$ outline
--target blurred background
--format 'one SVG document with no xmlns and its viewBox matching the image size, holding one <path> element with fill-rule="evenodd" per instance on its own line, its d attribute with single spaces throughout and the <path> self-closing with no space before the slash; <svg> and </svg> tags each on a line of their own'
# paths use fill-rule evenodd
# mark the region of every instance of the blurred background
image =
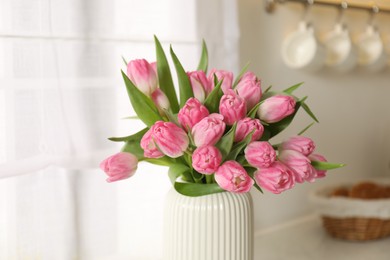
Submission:
<svg viewBox="0 0 390 260">
<path fill-rule="evenodd" d="M 237 73 L 249 61 L 251 70 L 261 78 L 263 89 L 272 84 L 279 91 L 301 81 L 306 82 L 297 92 L 298 96 L 308 95 L 308 103 L 320 121 L 306 133 L 317 143 L 317 151 L 326 156 L 329 161 L 346 163 L 347 167 L 330 172 L 327 177 L 312 184 L 302 184 L 280 195 L 253 193 L 255 208 L 255 234 L 304 217 L 313 212 L 307 201 L 308 192 L 323 186 L 366 177 L 390 175 L 390 71 L 389 66 L 382 71 L 373 73 L 359 67 L 347 73 L 338 73 L 325 67 L 315 72 L 293 70 L 285 65 L 280 54 L 281 46 L 287 34 L 295 30 L 303 17 L 304 9 L 302 5 L 291 3 L 278 6 L 273 14 L 265 12 L 263 1 L 257 0 L 163 0 L 134 1 L 130 0 L 0 0 L 0 259 L 138 259 L 159 259 L 162 249 L 162 213 L 165 193 L 171 188 L 166 168 L 141 163 L 135 176 L 123 182 L 106 184 L 104 172 L 97 169 L 100 161 L 119 150 L 119 145 L 108 141 L 106 137 L 128 135 L 142 128 L 142 122 L 121 119 L 133 115 L 119 70 L 124 68 L 122 56 L 127 60 L 145 58 L 151 62 L 155 60 L 153 35 L 157 35 L 166 50 L 172 45 L 186 70 L 195 70 L 200 56 L 202 38 L 206 40 L 209 52 L 210 68 L 231 70 Z M 335 26 L 339 9 L 314 5 L 304 19 L 310 20 L 319 38 Z M 352 38 L 364 31 L 371 16 L 369 12 L 348 10 L 344 18 Z M 388 49 L 390 42 L 390 14 L 379 12 L 373 19 Z M 274 141 L 277 142 L 301 130 L 312 121 L 305 113 L 299 113 L 290 128 Z"/>
</svg>

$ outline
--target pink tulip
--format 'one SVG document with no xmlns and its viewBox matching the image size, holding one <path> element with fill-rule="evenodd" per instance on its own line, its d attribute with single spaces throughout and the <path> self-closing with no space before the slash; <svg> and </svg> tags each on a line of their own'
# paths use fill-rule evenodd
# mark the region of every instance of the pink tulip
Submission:
<svg viewBox="0 0 390 260">
<path fill-rule="evenodd" d="M 327 161 L 325 157 L 319 154 L 311 154 L 309 157 L 310 160 L 313 161 L 327 162 Z M 316 173 L 315 177 L 318 178 L 322 178 L 326 176 L 326 172 L 328 171 L 324 170 L 320 170 L 314 169 Z"/>
<path fill-rule="evenodd" d="M 160 89 L 158 88 L 152 93 L 151 97 L 156 106 L 159 110 L 161 114 L 165 114 L 164 111 L 164 110 L 168 110 L 170 108 L 170 104 L 168 99 L 164 92 Z"/>
<path fill-rule="evenodd" d="M 218 168 L 222 161 L 222 156 L 220 151 L 214 146 L 201 146 L 203 147 L 198 147 L 194 152 L 192 156 L 192 164 L 194 169 L 200 173 L 209 175 L 217 171 Z"/>
<path fill-rule="evenodd" d="M 255 141 L 261 138 L 262 135 L 264 131 L 264 128 L 259 119 L 252 119 L 248 117 L 238 121 L 236 130 L 235 135 L 235 140 L 233 141 L 238 142 L 242 141 L 245 137 L 253 131 L 254 131 L 252 135 L 251 141 Z"/>
<path fill-rule="evenodd" d="M 187 100 L 185 105 L 181 108 L 178 114 L 178 120 L 182 127 L 188 131 L 190 131 L 193 127 L 196 124 L 204 118 L 209 115 L 209 113 L 206 107 L 199 102 L 196 98 L 191 98 Z"/>
<path fill-rule="evenodd" d="M 192 127 L 192 134 L 194 142 L 197 147 L 209 145 L 213 145 L 217 143 L 224 133 L 226 125 L 223 121 L 223 116 L 219 114 L 214 113 L 204 118 L 199 122 Z"/>
<path fill-rule="evenodd" d="M 257 141 L 249 144 L 246 148 L 244 152 L 245 152 L 245 157 L 249 164 L 257 168 L 263 168 L 270 167 L 274 162 L 276 158 L 276 153 L 271 144 L 265 141 Z"/>
<path fill-rule="evenodd" d="M 306 156 L 310 155 L 315 149 L 315 143 L 309 138 L 301 136 L 296 136 L 290 138 L 286 141 L 282 143 L 280 148 L 283 150 L 293 150 L 301 153 Z"/>
<path fill-rule="evenodd" d="M 220 100 L 219 111 L 224 117 L 224 120 L 227 125 L 233 125 L 233 124 L 241 119 L 245 118 L 246 114 L 246 106 L 245 102 L 242 98 L 235 94 L 233 90 L 229 90 L 227 93 L 222 96 Z"/>
<path fill-rule="evenodd" d="M 157 76 L 155 71 L 151 65 L 144 59 L 137 59 L 129 62 L 127 69 L 127 75 L 137 88 L 146 95 L 149 96 L 155 91 L 158 85 Z"/>
<path fill-rule="evenodd" d="M 238 162 L 234 161 L 227 161 L 219 167 L 215 174 L 215 179 L 219 186 L 223 189 L 230 192 L 237 193 L 244 193 L 250 190 L 254 183 L 253 179 L 249 176 L 245 170 Z"/>
<path fill-rule="evenodd" d="M 227 93 L 231 88 L 232 90 L 233 80 L 233 73 L 228 71 L 212 69 L 209 73 L 208 79 L 212 86 L 214 86 L 214 75 L 216 76 L 218 81 L 224 80 L 223 81 L 221 87 L 223 93 Z"/>
<path fill-rule="evenodd" d="M 203 71 L 194 71 L 192 72 L 188 72 L 187 74 L 190 80 L 190 81 L 195 99 L 196 98 L 201 102 L 203 102 L 212 89 L 212 87 L 206 76 L 205 72 Z"/>
<path fill-rule="evenodd" d="M 134 175 L 137 168 L 138 160 L 136 156 L 130 153 L 124 152 L 120 152 L 116 154 L 111 156 L 104 160 L 100 164 L 100 168 L 108 175 L 107 182 L 112 182 L 121 180 L 126 179 Z"/>
<path fill-rule="evenodd" d="M 285 191 L 294 187 L 295 183 L 294 179 L 294 175 L 292 171 L 282 163 L 276 161 L 268 168 L 262 168 L 257 170 L 254 174 L 255 179 L 257 184 L 261 187 L 275 194 L 279 194 L 284 191 Z"/>
<path fill-rule="evenodd" d="M 141 148 L 144 150 L 144 157 L 149 158 L 160 158 L 164 156 L 164 155 L 157 147 L 154 140 L 153 139 L 153 133 L 152 129 L 149 129 L 144 135 L 141 140 L 140 143 Z"/>
<path fill-rule="evenodd" d="M 144 146 L 143 141 L 154 149 L 156 147 L 164 154 L 170 157 L 175 158 L 182 156 L 187 148 L 189 144 L 189 140 L 187 135 L 185 131 L 173 123 L 169 122 L 157 121 L 149 130 L 144 136 L 141 140 L 141 146 L 146 153 Z M 147 143 L 144 138 L 150 142 Z M 154 142 L 154 145 L 149 143 Z M 146 148 L 149 148 L 148 145 Z"/>
<path fill-rule="evenodd" d="M 157 77 L 158 77 L 157 62 L 154 62 L 150 63 L 150 64 L 154 71 Z"/>
<path fill-rule="evenodd" d="M 284 95 L 275 95 L 264 100 L 264 101 L 260 106 L 257 112 L 260 119 L 268 123 L 273 123 L 277 122 L 294 113 L 295 109 L 296 102 L 294 98 L 290 96 Z"/>
<path fill-rule="evenodd" d="M 256 76 L 253 72 L 246 72 L 240 80 L 235 89 L 239 96 L 245 100 L 246 102 L 248 112 L 249 111 L 258 103 L 259 103 L 262 95 L 261 84 L 261 82 Z"/>
<path fill-rule="evenodd" d="M 279 155 L 278 159 L 286 165 L 293 171 L 295 178 L 296 182 L 301 183 L 303 183 L 306 179 L 306 181 L 313 182 L 315 178 L 316 173 L 315 170 L 311 164 L 311 161 L 304 155 L 296 151 L 292 150 L 282 150 Z"/>
</svg>

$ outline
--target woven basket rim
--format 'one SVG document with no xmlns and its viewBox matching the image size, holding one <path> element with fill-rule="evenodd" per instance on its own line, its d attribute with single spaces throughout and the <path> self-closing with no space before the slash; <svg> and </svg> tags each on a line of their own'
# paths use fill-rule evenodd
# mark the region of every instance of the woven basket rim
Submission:
<svg viewBox="0 0 390 260">
<path fill-rule="evenodd" d="M 313 191 L 309 193 L 309 201 L 316 207 L 318 212 L 322 215 L 339 218 L 356 217 L 386 219 L 390 219 L 390 198 L 380 199 L 374 199 L 368 200 L 351 198 L 341 197 L 329 197 L 330 193 L 336 188 L 343 187 L 350 187 L 356 182 L 352 182 L 335 185 L 328 185 Z M 371 179 L 370 181 L 380 184 L 390 184 L 390 178 Z"/>
</svg>

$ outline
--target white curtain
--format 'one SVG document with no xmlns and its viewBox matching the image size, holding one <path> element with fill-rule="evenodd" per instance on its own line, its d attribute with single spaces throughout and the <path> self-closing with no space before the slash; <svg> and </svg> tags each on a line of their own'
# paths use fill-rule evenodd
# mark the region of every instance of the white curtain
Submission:
<svg viewBox="0 0 390 260">
<path fill-rule="evenodd" d="M 161 232 L 164 195 L 170 187 L 165 168 L 141 164 L 136 175 L 129 180 L 112 184 L 104 183 L 105 175 L 96 167 L 103 158 L 119 150 L 119 146 L 106 140 L 110 136 L 129 135 L 142 127 L 141 122 L 119 119 L 133 114 L 126 95 L 119 71 L 123 66 L 121 55 L 128 60 L 138 58 L 154 59 L 153 33 L 158 36 L 167 49 L 170 42 L 187 70 L 195 69 L 198 61 L 201 39 L 208 41 L 211 65 L 238 71 L 238 27 L 235 1 L 155 0 L 136 1 L 122 0 L 111 1 L 107 0 L 0 0 L 0 179 L 0 259 L 117 259 L 122 256 L 131 259 L 158 259 L 161 253 Z"/>
</svg>

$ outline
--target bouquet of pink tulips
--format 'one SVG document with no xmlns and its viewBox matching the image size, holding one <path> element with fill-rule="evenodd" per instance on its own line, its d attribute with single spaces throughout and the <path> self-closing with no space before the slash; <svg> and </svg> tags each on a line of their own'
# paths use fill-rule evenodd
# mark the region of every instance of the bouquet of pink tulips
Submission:
<svg viewBox="0 0 390 260">
<path fill-rule="evenodd" d="M 131 177 L 136 171 L 138 162 L 143 161 L 155 164 L 169 166 L 168 174 L 176 190 L 183 195 L 198 196 L 226 191 L 244 194 L 254 187 L 261 191 L 265 189 L 276 194 L 292 188 L 297 183 L 310 182 L 325 176 L 326 170 L 337 168 L 344 165 L 328 163 L 322 155 L 314 153 L 315 145 L 311 139 L 300 135 L 312 125 L 307 127 L 296 136 L 290 138 L 280 144 L 272 144 L 268 141 L 283 130 L 291 123 L 300 106 L 318 123 L 318 121 L 305 102 L 306 98 L 297 98 L 292 94 L 301 84 L 295 85 L 279 92 L 271 90 L 271 86 L 262 92 L 261 82 L 254 73 L 243 69 L 235 79 L 232 72 L 213 69 L 207 74 L 208 57 L 205 43 L 197 71 L 186 72 L 171 47 L 170 52 L 177 74 L 180 93 L 178 101 L 166 56 L 159 41 L 155 38 L 157 62 L 149 63 L 143 59 L 126 62 L 128 73 L 122 73 L 131 103 L 138 117 L 147 126 L 142 130 L 129 136 L 108 139 L 125 143 L 122 151 L 104 160 L 100 166 L 108 176 L 107 182 L 111 182 Z"/>
</svg>

